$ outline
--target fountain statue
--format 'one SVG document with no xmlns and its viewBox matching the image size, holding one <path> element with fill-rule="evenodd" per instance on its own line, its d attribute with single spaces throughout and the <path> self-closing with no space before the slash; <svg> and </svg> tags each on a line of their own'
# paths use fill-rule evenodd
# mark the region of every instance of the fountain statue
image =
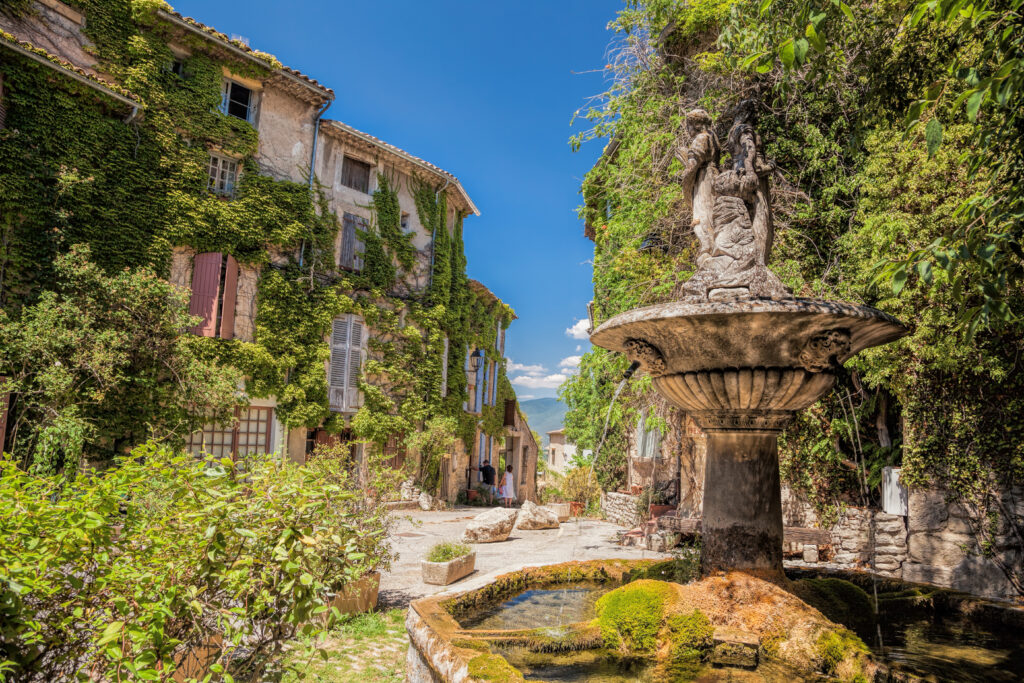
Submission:
<svg viewBox="0 0 1024 683">
<path fill-rule="evenodd" d="M 707 112 L 697 109 L 686 116 L 690 142 L 684 152 L 683 186 L 693 214 L 692 225 L 700 246 L 694 275 L 684 284 L 682 300 L 628 311 L 606 321 L 591 334 L 593 344 L 623 353 L 652 377 L 654 389 L 692 417 L 707 436 L 702 528 L 702 574 L 737 568 L 770 577 L 781 577 L 783 531 L 777 437 L 799 410 L 807 408 L 833 388 L 836 368 L 861 350 L 896 340 L 907 333 L 907 328 L 894 318 L 876 309 L 852 304 L 795 297 L 767 266 L 774 235 L 768 182 L 775 165 L 765 160 L 751 102 L 741 104 L 727 139 L 731 167 L 720 168 L 720 146 Z"/>
</svg>

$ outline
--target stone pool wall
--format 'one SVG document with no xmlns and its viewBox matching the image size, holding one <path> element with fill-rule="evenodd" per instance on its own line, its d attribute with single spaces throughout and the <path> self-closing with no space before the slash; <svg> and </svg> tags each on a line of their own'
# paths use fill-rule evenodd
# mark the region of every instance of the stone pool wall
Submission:
<svg viewBox="0 0 1024 683">
<path fill-rule="evenodd" d="M 641 524 L 642 520 L 637 508 L 639 496 L 615 492 L 608 492 L 602 495 L 601 505 L 604 516 L 607 520 L 629 529 L 635 528 Z"/>
<path fill-rule="evenodd" d="M 926 583 L 988 597 L 1009 598 L 1017 594 L 996 562 L 979 556 L 967 515 L 959 505 L 947 502 L 942 490 L 910 490 L 907 516 L 887 514 L 878 510 L 855 507 L 846 508 L 835 526 L 831 528 L 831 548 L 787 548 L 791 558 L 787 565 L 846 570 L 871 570 L 872 548 L 874 552 L 874 569 L 878 574 L 911 582 Z M 817 527 L 820 522 L 811 505 L 784 487 L 783 492 L 784 523 L 788 526 Z M 1024 549 L 1009 528 L 997 538 L 996 552 L 1008 566 L 1019 566 L 1024 560 Z M 1020 520 L 1024 520 L 1024 489 L 1018 487 L 1003 494 L 1004 506 Z"/>
</svg>

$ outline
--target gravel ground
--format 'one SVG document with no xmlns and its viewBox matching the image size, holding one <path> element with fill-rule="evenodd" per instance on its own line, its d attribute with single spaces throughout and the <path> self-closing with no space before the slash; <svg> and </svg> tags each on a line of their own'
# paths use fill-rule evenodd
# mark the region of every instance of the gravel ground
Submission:
<svg viewBox="0 0 1024 683">
<path fill-rule="evenodd" d="M 420 562 L 431 546 L 440 541 L 459 540 L 467 522 L 487 508 L 467 507 L 448 511 L 402 511 L 397 513 L 402 519 L 396 527 L 392 542 L 400 556 L 389 572 L 382 574 L 379 602 L 381 607 L 404 607 L 411 601 L 425 596 L 447 591 L 464 591 L 479 587 L 497 575 L 529 566 L 547 565 L 576 560 L 613 559 L 655 559 L 671 557 L 664 553 L 656 553 L 633 547 L 622 547 L 616 544 L 615 532 L 623 528 L 615 524 L 599 520 L 570 520 L 561 524 L 559 529 L 532 531 L 514 530 L 505 542 L 472 545 L 476 553 L 476 572 L 449 586 L 426 585 L 421 581 Z"/>
</svg>

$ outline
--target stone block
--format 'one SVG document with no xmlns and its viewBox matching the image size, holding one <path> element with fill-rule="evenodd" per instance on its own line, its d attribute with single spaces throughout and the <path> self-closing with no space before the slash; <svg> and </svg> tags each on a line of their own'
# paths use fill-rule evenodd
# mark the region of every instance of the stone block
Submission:
<svg viewBox="0 0 1024 683">
<path fill-rule="evenodd" d="M 908 525 L 910 532 L 936 530 L 941 529 L 949 516 L 949 506 L 945 499 L 944 494 L 940 491 L 925 489 L 910 490 L 908 505 Z"/>
<path fill-rule="evenodd" d="M 875 556 L 902 556 L 906 555 L 906 546 L 886 545 L 879 545 L 874 547 Z"/>
<path fill-rule="evenodd" d="M 558 515 L 553 511 L 547 508 L 536 505 L 529 501 L 523 503 L 519 512 L 516 524 L 516 529 L 527 530 L 532 530 L 555 529 L 559 528 L 559 522 Z"/>
<path fill-rule="evenodd" d="M 499 508 L 489 510 L 474 517 L 467 525 L 463 535 L 463 541 L 471 543 L 479 543 L 500 542 L 507 539 L 513 528 L 519 511 L 513 508 Z"/>
<path fill-rule="evenodd" d="M 713 636 L 714 647 L 711 659 L 712 665 L 753 669 L 757 667 L 759 642 L 757 636 L 737 629 L 726 627 L 716 627 Z"/>
<path fill-rule="evenodd" d="M 448 585 L 474 572 L 476 552 L 470 552 L 469 554 L 446 562 L 432 562 L 422 559 L 421 564 L 422 579 L 424 583 L 435 585 Z"/>
<path fill-rule="evenodd" d="M 568 503 L 549 503 L 541 506 L 548 509 L 555 513 L 559 522 L 567 521 L 571 515 L 570 507 Z"/>
<path fill-rule="evenodd" d="M 974 546 L 973 538 L 964 535 L 939 532 L 937 533 L 912 533 L 909 538 L 907 551 L 908 557 L 912 562 L 943 567 L 952 567 L 958 565 L 965 556 L 964 547 L 970 548 Z"/>
<path fill-rule="evenodd" d="M 816 545 L 809 544 L 805 544 L 802 549 L 803 557 L 803 561 L 807 563 L 817 563 L 819 559 L 818 549 Z"/>
</svg>

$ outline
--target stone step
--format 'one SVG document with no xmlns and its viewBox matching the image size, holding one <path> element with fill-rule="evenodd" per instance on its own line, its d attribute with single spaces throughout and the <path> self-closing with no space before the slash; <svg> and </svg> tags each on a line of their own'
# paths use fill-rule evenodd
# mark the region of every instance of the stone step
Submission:
<svg viewBox="0 0 1024 683">
<path fill-rule="evenodd" d="M 710 662 L 715 666 L 732 667 L 751 669 L 757 668 L 758 656 L 759 641 L 757 636 L 738 629 L 720 626 L 715 628 L 713 638 L 714 647 Z"/>
</svg>

